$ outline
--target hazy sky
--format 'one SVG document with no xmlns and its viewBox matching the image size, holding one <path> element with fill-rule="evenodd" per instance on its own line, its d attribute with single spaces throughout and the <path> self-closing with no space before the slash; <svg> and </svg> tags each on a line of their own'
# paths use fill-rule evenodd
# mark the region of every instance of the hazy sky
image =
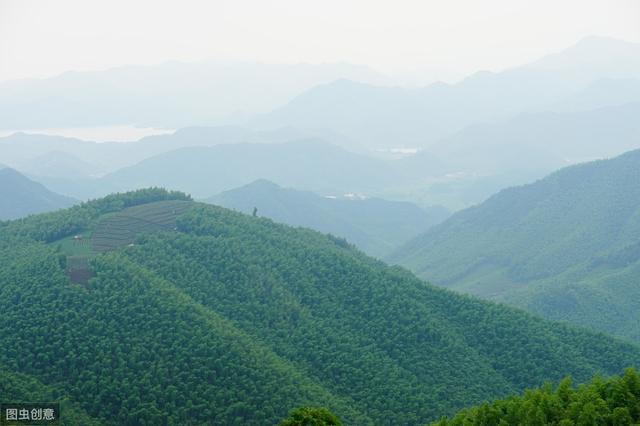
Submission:
<svg viewBox="0 0 640 426">
<path fill-rule="evenodd" d="M 51 75 L 68 70 L 100 69 L 127 64 L 151 64 L 169 60 L 236 59 L 278 63 L 342 61 L 369 65 L 386 73 L 404 70 L 446 70 L 465 73 L 483 69 L 497 70 L 524 62 L 563 48 L 590 34 L 604 35 L 640 42 L 640 0 L 395 0 L 391 1 L 363 0 L 249 0 L 211 1 L 111 0 L 107 1 L 73 0 L 38 1 L 26 0 L 0 0 L 0 80 Z"/>
</svg>

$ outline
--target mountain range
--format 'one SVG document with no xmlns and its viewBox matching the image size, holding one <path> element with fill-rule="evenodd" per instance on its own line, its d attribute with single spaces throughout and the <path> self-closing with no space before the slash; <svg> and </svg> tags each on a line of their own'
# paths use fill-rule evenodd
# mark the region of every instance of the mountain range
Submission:
<svg viewBox="0 0 640 426">
<path fill-rule="evenodd" d="M 480 72 L 452 85 L 438 83 L 418 89 L 389 86 L 383 80 L 360 68 L 362 78 L 353 80 L 327 78 L 297 96 L 287 104 L 241 125 L 183 128 L 172 134 L 152 136 L 130 143 L 96 143 L 69 138 L 19 133 L 0 139 L 0 156 L 4 163 L 57 192 L 80 199 L 102 196 L 111 192 L 152 185 L 175 187 L 201 198 L 264 178 L 286 186 L 326 193 L 362 192 L 366 195 L 413 202 L 421 206 L 440 205 L 455 211 L 480 202 L 499 190 L 539 179 L 556 169 L 590 159 L 610 157 L 639 147 L 637 118 L 640 106 L 640 49 L 637 44 L 590 36 L 570 48 L 528 64 L 496 73 Z M 337 185 L 335 177 L 326 177 L 327 183 L 312 182 L 279 175 L 281 151 L 281 144 L 310 139 L 328 142 L 352 152 L 347 154 L 333 150 L 348 177 L 343 185 Z M 202 147 L 237 144 L 251 144 L 234 150 L 239 158 L 232 158 L 231 148 L 218 148 L 226 163 L 260 169 L 247 159 L 265 155 L 264 168 L 241 179 L 218 176 L 195 157 L 215 155 L 216 150 Z M 126 88 L 128 72 L 138 75 L 154 74 L 154 66 L 119 70 L 70 74 L 60 78 L 75 87 L 85 78 L 109 81 Z M 150 82 L 151 86 L 166 77 L 195 72 L 188 65 L 169 65 Z M 193 162 L 195 166 L 175 183 L 164 178 L 166 171 Z M 418 153 L 393 160 L 395 148 Z M 37 84 L 55 87 L 57 79 L 45 79 Z M 377 176 L 372 175 L 373 164 L 381 170 Z M 260 143 L 275 144 L 269 148 L 254 146 Z M 25 89 L 32 86 L 24 82 L 16 85 Z M 208 189 L 204 182 L 209 179 L 215 183 Z M 326 77 L 341 72 L 321 72 Z M 349 167 L 345 161 L 348 156 L 353 162 Z M 355 176 L 366 162 L 361 176 Z M 13 89 L 0 96 L 11 96 Z"/>
<path fill-rule="evenodd" d="M 328 128 L 340 133 L 355 141 L 366 141 L 369 146 L 383 148 L 391 146 L 426 148 L 472 124 L 505 119 L 521 113 L 547 111 L 555 107 L 567 110 L 571 103 L 583 91 L 591 91 L 600 80 L 640 79 L 640 44 L 599 37 L 588 37 L 561 52 L 544 57 L 537 61 L 496 73 L 483 71 L 472 75 L 456 84 L 437 83 L 417 89 L 372 85 L 357 81 L 341 80 L 320 85 L 300 94 L 284 106 L 254 119 L 252 125 L 265 129 L 283 126 L 293 126 L 300 129 Z M 618 105 L 609 97 L 603 105 L 592 104 L 592 108 Z M 640 100 L 628 96 L 619 101 L 623 103 Z"/>
<path fill-rule="evenodd" d="M 245 124 L 261 129 L 298 128 L 308 136 L 318 136 L 312 132 L 329 131 L 341 135 L 354 145 L 372 148 L 407 147 L 427 147 L 469 125 L 506 118 L 525 112 L 595 108 L 640 101 L 638 89 L 640 48 L 638 44 L 602 37 L 587 37 L 564 50 L 527 64 L 497 72 L 480 71 L 454 84 L 435 83 L 419 88 L 395 87 L 390 79 L 366 67 L 347 64 L 299 65 L 205 62 L 191 64 L 174 62 L 153 66 L 132 66 L 100 71 L 66 73 L 56 77 L 41 80 L 29 79 L 5 82 L 0 85 L 0 113 L 3 117 L 2 127 L 7 130 L 122 125 L 148 126 L 166 128 L 236 124 Z M 608 88 L 604 96 L 602 87 Z"/>
<path fill-rule="evenodd" d="M 125 167 L 96 179 L 75 180 L 63 179 L 41 180 L 54 189 L 81 198 L 100 196 L 113 192 L 152 186 L 162 186 L 187 192 L 198 198 L 204 198 L 221 191 L 232 189 L 259 179 L 268 179 L 280 185 L 296 186 L 330 195 L 351 192 L 372 194 L 392 184 L 404 181 L 403 172 L 386 161 L 354 153 L 334 145 L 318 140 L 298 140 L 284 143 L 240 143 L 209 146 L 195 146 L 177 149 L 152 156 L 132 166 Z"/>
<path fill-rule="evenodd" d="M 97 177 L 137 163 L 147 158 L 181 148 L 222 144 L 245 143 L 273 143 L 308 138 L 308 133 L 304 134 L 290 127 L 267 132 L 258 132 L 236 126 L 220 126 L 218 127 L 193 127 L 183 128 L 169 134 L 148 136 L 136 141 L 124 143 L 112 142 L 96 142 L 59 136 L 19 132 L 0 138 L 0 154 L 6 164 L 16 169 L 29 171 L 36 175 L 47 177 L 67 177 L 71 171 L 80 173 L 77 177 Z M 340 141 L 337 135 L 318 133 L 330 139 Z M 37 167 L 44 160 L 45 164 Z"/>
<path fill-rule="evenodd" d="M 206 61 L 191 63 L 173 61 L 157 65 L 139 66 L 127 66 L 99 71 L 69 72 L 50 78 L 14 80 L 0 83 L 0 114 L 3 118 L 0 128 L 9 130 L 103 126 L 128 124 L 142 127 L 177 128 L 198 125 L 215 125 L 242 122 L 252 114 L 268 111 L 286 102 L 295 95 L 318 84 L 344 78 L 377 84 L 385 83 L 387 78 L 367 67 L 343 63 L 329 64 L 267 64 L 243 62 L 226 62 Z"/>
<path fill-rule="evenodd" d="M 570 112 L 544 112 L 521 114 L 507 120 L 470 126 L 427 149 L 400 160 L 403 170 L 415 170 L 414 176 L 421 176 L 423 198 L 455 208 L 467 207 L 481 202 L 502 189 L 535 181 L 558 169 L 568 165 L 601 158 L 609 158 L 640 147 L 640 103 L 631 103 L 623 105 L 604 107 L 593 110 Z M 436 158 L 438 162 L 438 167 L 423 167 L 433 163 Z"/>
</svg>

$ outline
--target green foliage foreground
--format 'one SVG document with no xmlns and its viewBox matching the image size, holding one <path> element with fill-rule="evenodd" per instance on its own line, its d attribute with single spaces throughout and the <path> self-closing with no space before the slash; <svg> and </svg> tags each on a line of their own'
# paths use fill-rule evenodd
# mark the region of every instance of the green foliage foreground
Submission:
<svg viewBox="0 0 640 426">
<path fill-rule="evenodd" d="M 637 425 L 640 421 L 640 376 L 634 369 L 628 368 L 622 377 L 614 377 L 607 380 L 596 377 L 588 384 L 573 388 L 570 377 L 563 379 L 555 389 L 549 384 L 537 389 L 528 390 L 522 395 L 496 401 L 465 410 L 454 416 L 451 420 L 443 419 L 432 424 L 432 426 L 531 425 L 556 425 L 561 426 L 584 425 L 605 425 L 610 426 Z"/>
</svg>

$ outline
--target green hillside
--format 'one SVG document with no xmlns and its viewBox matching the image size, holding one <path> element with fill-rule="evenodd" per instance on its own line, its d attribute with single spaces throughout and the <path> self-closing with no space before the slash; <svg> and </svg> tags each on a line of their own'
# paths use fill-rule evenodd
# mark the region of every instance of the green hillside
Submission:
<svg viewBox="0 0 640 426">
<path fill-rule="evenodd" d="M 384 424 L 418 425 L 468 406 L 513 393 L 571 374 L 580 383 L 598 372 L 608 375 L 640 364 L 640 348 L 605 336 L 546 321 L 514 309 L 457 295 L 431 286 L 399 268 L 391 268 L 359 252 L 340 239 L 191 201 L 183 194 L 152 189 L 106 197 L 67 210 L 0 224 L 0 364 L 57 390 L 93 418 L 108 424 L 239 424 L 277 424 L 295 407 L 326 407 L 348 425 Z M 85 252 L 93 277 L 82 283 L 72 282 L 67 270 L 68 258 L 80 255 L 63 243 L 72 235 L 90 235 L 111 216 L 125 217 L 130 210 L 156 212 L 171 199 L 190 204 L 171 227 L 156 231 L 141 228 L 132 245 L 125 244 L 105 252 Z M 125 225 L 134 228 L 140 217 L 134 216 Z"/>
<path fill-rule="evenodd" d="M 615 377 L 605 380 L 597 376 L 587 384 L 574 389 L 570 378 L 563 379 L 555 389 L 549 383 L 540 388 L 527 390 L 522 396 L 515 396 L 461 411 L 451 419 L 443 419 L 431 426 L 501 425 L 557 425 L 561 426 L 582 425 L 635 425 L 640 423 L 640 375 L 633 369 L 627 369 L 622 377 Z"/>
<path fill-rule="evenodd" d="M 393 254 L 388 260 L 407 266 L 421 276 L 430 278 L 434 283 L 487 298 L 505 301 L 525 308 L 551 319 L 561 319 L 640 341 L 640 243 L 640 151 L 633 151 L 618 157 L 566 168 L 535 183 L 502 191 L 482 204 L 459 213 L 410 242 Z"/>
<path fill-rule="evenodd" d="M 264 180 L 258 180 L 248 185 L 224 192 L 206 200 L 207 202 L 246 213 L 251 213 L 255 207 L 259 216 L 267 217 L 277 222 L 293 226 L 301 226 L 343 237 L 368 254 L 379 257 L 386 255 L 405 242 L 445 219 L 449 215 L 445 208 L 437 207 L 425 210 L 409 202 L 388 201 L 383 199 L 336 196 L 324 197 L 311 192 L 279 187 L 274 183 Z"/>
</svg>

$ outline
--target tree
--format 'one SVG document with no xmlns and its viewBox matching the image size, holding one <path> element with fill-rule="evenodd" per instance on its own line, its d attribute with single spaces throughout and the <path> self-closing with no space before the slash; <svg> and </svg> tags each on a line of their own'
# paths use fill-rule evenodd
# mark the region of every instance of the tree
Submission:
<svg viewBox="0 0 640 426">
<path fill-rule="evenodd" d="M 342 422 L 332 413 L 328 409 L 321 407 L 301 407 L 291 411 L 288 417 L 281 422 L 279 426 L 342 426 Z"/>
</svg>

